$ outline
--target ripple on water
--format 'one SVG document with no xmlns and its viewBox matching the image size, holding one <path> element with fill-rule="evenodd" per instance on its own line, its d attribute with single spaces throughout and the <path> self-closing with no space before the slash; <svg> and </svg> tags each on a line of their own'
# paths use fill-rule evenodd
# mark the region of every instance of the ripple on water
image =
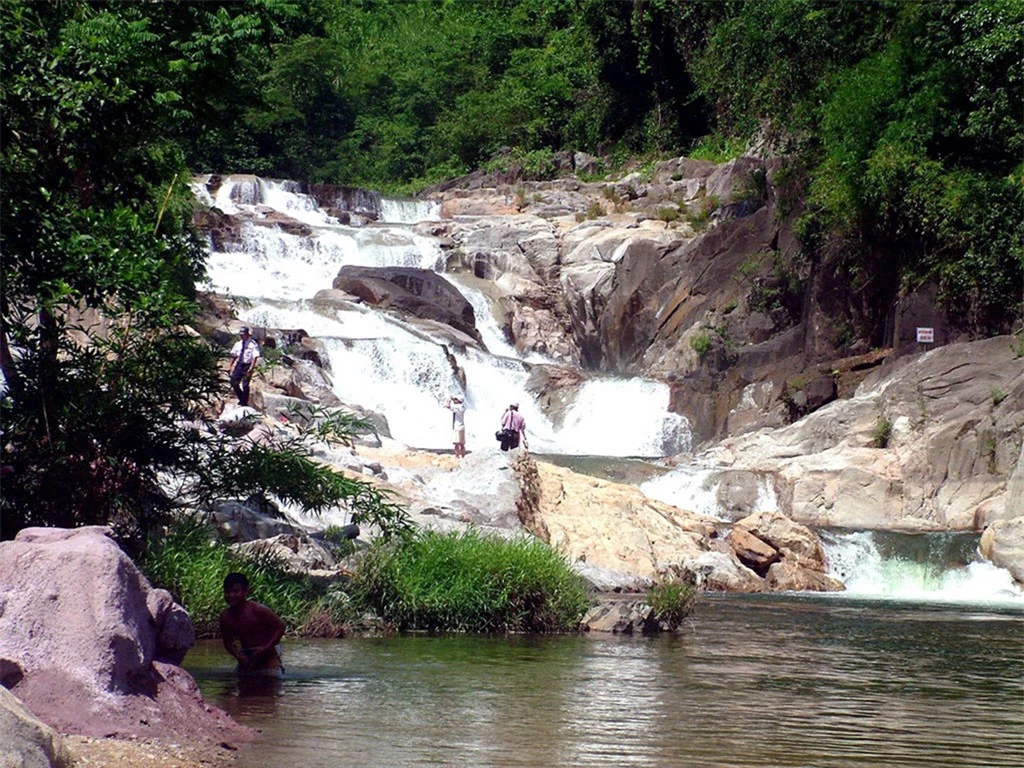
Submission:
<svg viewBox="0 0 1024 768">
<path fill-rule="evenodd" d="M 641 765 L 658 767 L 805 766 L 814 768 L 1024 766 L 1024 613 L 1002 612 L 772 598 L 708 598 L 682 635 L 649 639 L 614 636 L 481 638 L 458 636 L 287 642 L 288 677 L 277 687 L 253 696 L 239 690 L 220 647 L 205 643 L 187 660 L 206 696 L 263 733 L 258 745 L 241 753 L 240 766 L 520 766 L 524 767 Z"/>
</svg>

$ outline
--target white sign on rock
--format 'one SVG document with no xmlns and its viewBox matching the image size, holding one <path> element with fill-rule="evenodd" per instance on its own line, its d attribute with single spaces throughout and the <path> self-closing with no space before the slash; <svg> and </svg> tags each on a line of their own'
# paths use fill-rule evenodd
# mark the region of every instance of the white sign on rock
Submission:
<svg viewBox="0 0 1024 768">
<path fill-rule="evenodd" d="M 916 327 L 916 341 L 919 343 L 934 343 L 934 328 L 930 327 Z"/>
</svg>

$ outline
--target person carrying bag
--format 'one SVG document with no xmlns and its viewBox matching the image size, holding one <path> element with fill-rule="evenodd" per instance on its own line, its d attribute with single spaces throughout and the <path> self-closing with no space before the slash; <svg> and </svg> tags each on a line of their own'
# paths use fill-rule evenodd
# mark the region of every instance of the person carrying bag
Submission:
<svg viewBox="0 0 1024 768">
<path fill-rule="evenodd" d="M 518 412 L 519 404 L 513 402 L 501 417 L 501 428 L 495 435 L 500 444 L 501 450 L 505 451 L 519 447 L 520 442 L 527 451 L 529 447 L 525 432 L 525 418 Z"/>
</svg>

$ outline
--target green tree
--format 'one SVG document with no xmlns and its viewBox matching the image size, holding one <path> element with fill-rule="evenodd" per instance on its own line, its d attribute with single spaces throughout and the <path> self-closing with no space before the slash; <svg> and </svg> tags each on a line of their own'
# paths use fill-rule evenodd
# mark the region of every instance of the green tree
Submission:
<svg viewBox="0 0 1024 768">
<path fill-rule="evenodd" d="M 273 27 L 270 4 L 190 3 L 135 4 L 87 2 L 34 3 L 10 1 L 0 6 L 3 124 L 1 169 L 5 202 L 0 223 L 3 293 L 0 302 L 0 364 L 5 384 L 0 425 L 4 480 L 0 524 L 4 537 L 32 524 L 76 525 L 100 522 L 118 523 L 127 534 L 142 532 L 177 502 L 235 492 L 246 468 L 265 468 L 267 450 L 292 473 L 273 473 L 249 486 L 290 499 L 312 511 L 347 502 L 386 524 L 401 518 L 378 494 L 316 465 L 298 443 L 285 442 L 273 448 L 242 448 L 231 471 L 225 471 L 227 443 L 209 430 L 208 406 L 221 387 L 217 353 L 187 328 L 195 313 L 194 284 L 203 272 L 204 248 L 191 232 L 192 196 L 180 141 L 209 120 L 201 115 L 218 89 L 207 78 L 264 45 L 266 28 Z M 168 477 L 192 489 L 181 499 L 169 499 L 160 489 Z"/>
</svg>

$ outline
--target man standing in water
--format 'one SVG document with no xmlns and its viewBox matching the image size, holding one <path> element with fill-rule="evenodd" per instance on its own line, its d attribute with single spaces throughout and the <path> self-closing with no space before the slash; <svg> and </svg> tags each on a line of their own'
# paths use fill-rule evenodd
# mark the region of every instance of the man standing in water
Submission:
<svg viewBox="0 0 1024 768">
<path fill-rule="evenodd" d="M 453 395 L 449 399 L 445 407 L 452 411 L 452 421 L 454 448 L 454 454 L 457 458 L 461 458 L 465 456 L 465 405 L 461 397 L 457 395 Z"/>
<path fill-rule="evenodd" d="M 232 362 L 230 378 L 231 386 L 241 406 L 248 406 L 250 389 L 250 381 L 261 355 L 258 343 L 250 337 L 250 330 L 247 326 L 240 329 L 240 340 L 234 344 L 230 352 Z"/>
<path fill-rule="evenodd" d="M 286 630 L 284 622 L 270 609 L 263 604 L 248 599 L 249 587 L 247 577 L 240 573 L 229 573 L 225 578 L 223 587 L 225 600 L 229 606 L 220 615 L 220 629 L 225 649 L 238 661 L 237 673 L 244 676 L 281 677 L 283 666 L 279 644 Z"/>
</svg>

